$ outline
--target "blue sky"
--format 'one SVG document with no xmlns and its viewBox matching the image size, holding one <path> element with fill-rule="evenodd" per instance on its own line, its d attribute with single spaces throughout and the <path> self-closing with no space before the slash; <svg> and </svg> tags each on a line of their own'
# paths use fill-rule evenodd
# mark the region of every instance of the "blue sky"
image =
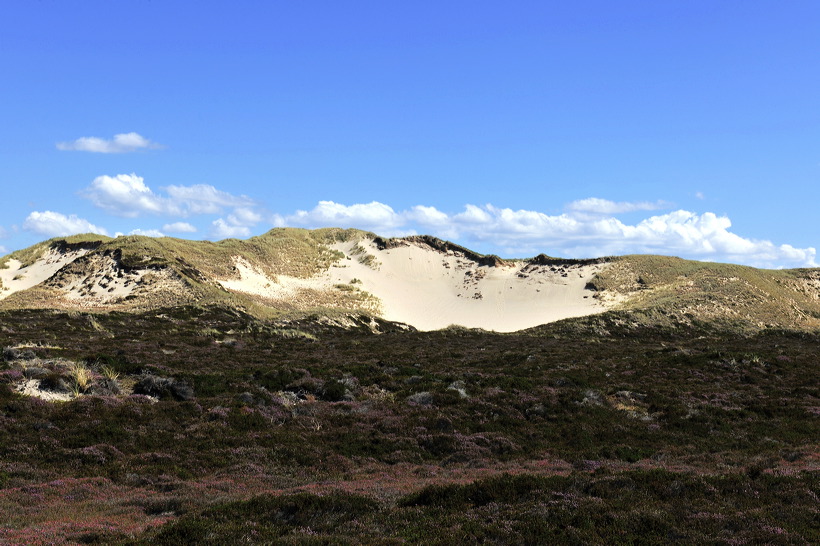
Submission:
<svg viewBox="0 0 820 546">
<path fill-rule="evenodd" d="M 515 257 L 539 254 L 573 257 L 634 253 L 653 253 L 770 267 L 817 266 L 817 211 L 820 189 L 820 2 L 637 2 L 493 2 L 139 1 L 5 0 L 0 19 L 0 254 L 49 238 L 76 232 L 137 233 L 199 239 L 252 236 L 276 227 L 359 227 L 387 236 L 428 232 L 483 252 Z"/>
</svg>

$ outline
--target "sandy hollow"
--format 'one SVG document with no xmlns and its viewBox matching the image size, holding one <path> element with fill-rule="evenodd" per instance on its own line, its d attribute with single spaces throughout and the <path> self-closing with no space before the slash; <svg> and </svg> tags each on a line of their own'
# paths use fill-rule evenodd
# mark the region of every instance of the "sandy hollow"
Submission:
<svg viewBox="0 0 820 546">
<path fill-rule="evenodd" d="M 283 276 L 269 277 L 237 256 L 235 263 L 240 278 L 219 281 L 226 289 L 259 296 L 269 301 L 288 300 L 303 290 L 326 291 L 338 290 L 337 285 L 353 286 L 378 298 L 382 318 L 406 323 L 422 330 L 433 330 L 455 325 L 505 332 L 514 331 L 567 318 L 599 313 L 608 310 L 584 286 L 607 264 L 553 266 L 537 265 L 522 261 L 508 261 L 498 266 L 481 266 L 458 251 L 439 251 L 422 243 L 408 242 L 402 246 L 381 250 L 371 241 L 362 240 L 335 244 L 332 248 L 345 256 L 326 271 L 306 280 Z"/>
</svg>

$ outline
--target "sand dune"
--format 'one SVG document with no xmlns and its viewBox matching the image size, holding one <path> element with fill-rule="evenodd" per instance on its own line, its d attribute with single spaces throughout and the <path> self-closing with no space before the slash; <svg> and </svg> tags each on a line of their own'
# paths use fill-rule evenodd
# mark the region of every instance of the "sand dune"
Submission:
<svg viewBox="0 0 820 546">
<path fill-rule="evenodd" d="M 326 306 L 353 311 L 374 312 L 386 319 L 406 323 L 422 330 L 432 330 L 454 325 L 506 332 L 519 330 L 562 319 L 604 312 L 609 307 L 585 287 L 596 273 L 607 267 L 606 263 L 544 265 L 536 261 L 488 259 L 455 245 L 418 238 L 385 241 L 359 238 L 331 246 L 342 257 L 325 270 L 307 279 L 273 274 L 278 264 L 252 264 L 248 257 L 233 256 L 234 273 L 228 278 L 215 279 L 224 289 L 249 295 L 261 304 L 286 309 L 304 310 Z M 88 255 L 88 250 L 59 250 L 53 247 L 28 267 L 16 260 L 8 260 L 6 269 L 0 269 L 3 285 L 0 298 L 43 284 L 54 291 L 52 304 L 56 306 L 95 309 L 115 308 L 186 290 L 185 286 L 172 269 L 125 269 L 110 255 Z"/>
<path fill-rule="evenodd" d="M 239 278 L 219 281 L 226 289 L 260 296 L 271 301 L 286 301 L 302 290 L 325 291 L 339 290 L 340 285 L 364 291 L 378 298 L 382 318 L 406 323 L 422 330 L 432 330 L 457 325 L 505 332 L 518 330 L 562 319 L 599 313 L 608 309 L 584 286 L 606 264 L 553 266 L 537 265 L 522 261 L 509 261 L 497 266 L 481 265 L 463 253 L 451 250 L 440 251 L 422 243 L 408 241 L 404 245 L 381 250 L 371 241 L 362 240 L 335 244 L 333 248 L 345 256 L 326 271 L 309 279 L 299 279 L 285 276 L 269 277 L 238 257 L 235 262 Z"/>
<path fill-rule="evenodd" d="M 2 280 L 2 289 L 0 289 L 0 299 L 4 299 L 12 294 L 35 286 L 47 280 L 65 265 L 86 254 L 89 250 L 85 249 L 63 252 L 52 247 L 31 265 L 23 267 L 20 261 L 13 259 L 8 260 L 7 268 L 0 270 L 0 280 Z"/>
</svg>

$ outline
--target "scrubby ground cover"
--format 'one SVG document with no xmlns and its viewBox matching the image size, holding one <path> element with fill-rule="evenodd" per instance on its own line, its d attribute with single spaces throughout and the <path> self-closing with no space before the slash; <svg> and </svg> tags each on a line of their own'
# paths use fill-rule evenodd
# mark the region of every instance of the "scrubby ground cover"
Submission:
<svg viewBox="0 0 820 546">
<path fill-rule="evenodd" d="M 231 543 L 462 543 L 466 542 L 611 544 L 654 543 L 808 544 L 820 542 L 818 483 L 820 396 L 820 338 L 814 334 L 769 330 L 750 335 L 710 323 L 657 327 L 623 313 L 566 321 L 511 335 L 456 328 L 423 333 L 363 317 L 267 323 L 231 309 L 185 307 L 138 315 L 119 313 L 93 315 L 32 310 L 0 313 L 0 457 L 0 543 L 226 544 Z M 36 379 L 47 393 L 66 387 L 68 402 L 50 401 L 16 392 L 19 385 Z"/>
</svg>

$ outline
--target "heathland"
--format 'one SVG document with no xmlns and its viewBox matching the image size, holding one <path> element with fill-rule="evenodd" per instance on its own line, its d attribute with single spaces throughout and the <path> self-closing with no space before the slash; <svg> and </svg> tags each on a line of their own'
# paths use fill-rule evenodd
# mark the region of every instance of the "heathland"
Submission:
<svg viewBox="0 0 820 546">
<path fill-rule="evenodd" d="M 172 239 L 77 237 L 51 240 L 0 259 L 0 423 L 0 543 L 84 543 L 169 544 L 290 543 L 523 543 L 620 544 L 646 543 L 807 544 L 820 542 L 818 479 L 820 424 L 820 271 L 774 271 L 649 255 L 570 261 L 543 255 L 527 259 L 501 259 L 428 237 L 386 239 L 354 230 L 276 230 L 248 241 L 194 242 Z"/>
</svg>

